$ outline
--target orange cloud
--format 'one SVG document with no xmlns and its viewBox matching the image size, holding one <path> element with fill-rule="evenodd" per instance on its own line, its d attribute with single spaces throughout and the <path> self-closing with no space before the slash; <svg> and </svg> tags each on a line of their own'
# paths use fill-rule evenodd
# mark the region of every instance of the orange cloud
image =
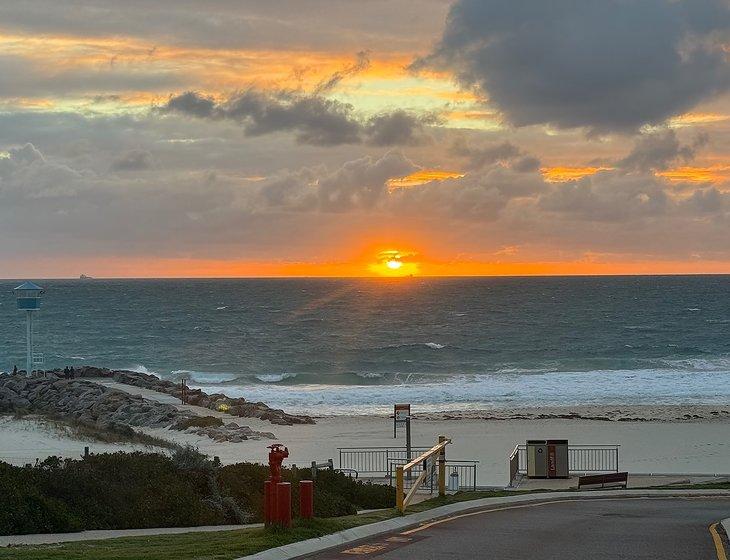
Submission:
<svg viewBox="0 0 730 560">
<path fill-rule="evenodd" d="M 730 115 L 714 113 L 703 113 L 698 112 L 694 113 L 687 113 L 670 119 L 670 126 L 680 127 L 683 126 L 687 126 L 699 124 L 709 124 L 726 121 L 730 119 Z"/>
<path fill-rule="evenodd" d="M 551 182 L 564 182 L 577 180 L 586 176 L 592 175 L 600 171 L 614 169 L 611 167 L 594 167 L 590 166 L 582 167 L 556 166 L 558 167 L 547 167 L 540 169 L 546 181 Z"/>
<path fill-rule="evenodd" d="M 730 179 L 730 165 L 715 164 L 710 166 L 704 167 L 685 166 L 655 173 L 657 175 L 663 177 L 673 182 L 696 182 L 700 183 L 713 182 L 721 182 Z"/>
<path fill-rule="evenodd" d="M 354 53 L 336 53 L 324 51 L 303 51 L 240 49 L 219 49 L 160 44 L 129 37 L 82 37 L 62 35 L 42 35 L 0 33 L 0 50 L 9 55 L 22 56 L 52 76 L 61 71 L 80 70 L 109 71 L 118 68 L 141 73 L 178 73 L 190 81 L 190 87 L 212 91 L 237 89 L 253 85 L 264 87 L 312 89 L 323 79 L 352 64 Z M 407 53 L 381 53 L 357 77 L 361 80 L 390 79 L 407 75 L 405 68 L 411 61 L 411 55 Z"/>
<path fill-rule="evenodd" d="M 387 181 L 387 185 L 390 191 L 402 188 L 407 188 L 422 185 L 432 181 L 439 181 L 447 179 L 464 177 L 465 173 L 435 169 L 423 169 L 403 177 L 391 179 Z"/>
</svg>

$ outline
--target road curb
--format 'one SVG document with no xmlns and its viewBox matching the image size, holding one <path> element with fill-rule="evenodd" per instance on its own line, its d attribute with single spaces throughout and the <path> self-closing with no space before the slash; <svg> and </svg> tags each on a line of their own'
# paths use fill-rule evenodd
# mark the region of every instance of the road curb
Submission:
<svg viewBox="0 0 730 560">
<path fill-rule="evenodd" d="M 556 500 L 576 500 L 608 498 L 674 497 L 715 496 L 730 496 L 730 490 L 615 490 L 605 491 L 597 490 L 582 492 L 551 492 L 481 499 L 450 504 L 429 510 L 353 528 L 321 537 L 298 542 L 271 549 L 237 559 L 238 560 L 290 560 L 378 535 L 412 527 L 441 518 L 482 508 L 517 504 L 547 502 Z"/>
</svg>

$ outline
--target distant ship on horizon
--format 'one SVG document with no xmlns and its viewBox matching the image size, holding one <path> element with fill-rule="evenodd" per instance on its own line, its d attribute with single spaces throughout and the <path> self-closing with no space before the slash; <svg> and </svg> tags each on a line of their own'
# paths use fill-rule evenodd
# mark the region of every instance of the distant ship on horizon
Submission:
<svg viewBox="0 0 730 560">
<path fill-rule="evenodd" d="M 83 274 L 81 274 L 79 278 L 79 279 L 84 280 L 88 280 L 93 279 L 93 277 Z"/>
</svg>

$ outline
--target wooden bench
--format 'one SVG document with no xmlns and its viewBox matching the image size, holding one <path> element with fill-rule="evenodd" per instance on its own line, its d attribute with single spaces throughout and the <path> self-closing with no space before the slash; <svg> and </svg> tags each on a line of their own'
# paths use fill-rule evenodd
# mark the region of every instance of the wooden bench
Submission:
<svg viewBox="0 0 730 560">
<path fill-rule="evenodd" d="M 583 486 L 591 486 L 600 484 L 602 489 L 607 485 L 623 485 L 624 488 L 627 488 L 628 480 L 628 472 L 621 472 L 617 473 L 612 473 L 593 475 L 580 476 L 578 479 L 578 490 Z"/>
</svg>

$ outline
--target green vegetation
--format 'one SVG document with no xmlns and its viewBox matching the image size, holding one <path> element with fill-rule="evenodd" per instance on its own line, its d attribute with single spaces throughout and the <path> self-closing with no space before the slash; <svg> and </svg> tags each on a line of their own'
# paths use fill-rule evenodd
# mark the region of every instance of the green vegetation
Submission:
<svg viewBox="0 0 730 560">
<path fill-rule="evenodd" d="M 263 484 L 269 469 L 263 465 L 244 463 L 220 467 L 192 448 L 180 448 L 170 456 L 152 453 L 120 453 L 94 455 L 76 460 L 51 457 L 36 466 L 23 468 L 0 463 L 0 494 L 3 498 L 3 506 L 0 510 L 0 534 L 19 534 L 100 529 L 118 529 L 233 524 L 261 521 Z M 318 474 L 315 493 L 315 516 L 330 517 L 353 514 L 359 509 L 391 508 L 395 500 L 394 490 L 387 486 L 366 484 L 335 472 L 323 471 Z M 298 480 L 310 478 L 310 469 L 283 469 L 283 479 L 292 483 L 294 507 L 298 502 Z"/>
<path fill-rule="evenodd" d="M 212 416 L 196 416 L 184 419 L 176 423 L 173 427 L 177 430 L 184 430 L 191 427 L 218 427 L 223 426 L 224 423 L 222 419 Z"/>
<path fill-rule="evenodd" d="M 62 434 L 73 439 L 96 441 L 106 443 L 129 443 L 165 449 L 174 449 L 178 445 L 167 440 L 149 435 L 122 424 L 109 425 L 103 429 L 91 424 L 80 422 L 76 419 L 46 414 L 42 417 L 29 414 L 25 412 L 17 411 L 12 416 L 16 419 L 26 418 L 36 422 L 43 428 L 50 432 Z"/>
<path fill-rule="evenodd" d="M 354 527 L 393 518 L 399 515 L 395 509 L 390 508 L 365 514 L 307 521 L 295 520 L 293 528 L 289 531 L 276 530 L 260 528 L 210 533 L 194 533 L 145 537 L 129 537 L 103 541 L 90 541 L 58 545 L 26 546 L 0 550 L 0 560 L 102 560 L 128 560 L 142 558 L 149 560 L 229 560 L 293 542 L 322 536 Z M 442 498 L 435 498 L 416 504 L 409 508 L 409 512 L 423 511 L 451 503 L 482 498 L 503 496 L 514 492 L 495 491 L 491 492 L 462 492 Z"/>
<path fill-rule="evenodd" d="M 142 558 L 146 560 L 230 560 L 271 548 L 299 541 L 322 536 L 363 524 L 379 521 L 386 517 L 377 514 L 305 521 L 297 521 L 290 531 L 273 530 L 260 528 L 210 533 L 193 533 L 147 537 L 124 538 L 102 541 L 90 541 L 58 545 L 28 546 L 8 548 L 0 548 L 0 560 L 138 560 Z"/>
</svg>

